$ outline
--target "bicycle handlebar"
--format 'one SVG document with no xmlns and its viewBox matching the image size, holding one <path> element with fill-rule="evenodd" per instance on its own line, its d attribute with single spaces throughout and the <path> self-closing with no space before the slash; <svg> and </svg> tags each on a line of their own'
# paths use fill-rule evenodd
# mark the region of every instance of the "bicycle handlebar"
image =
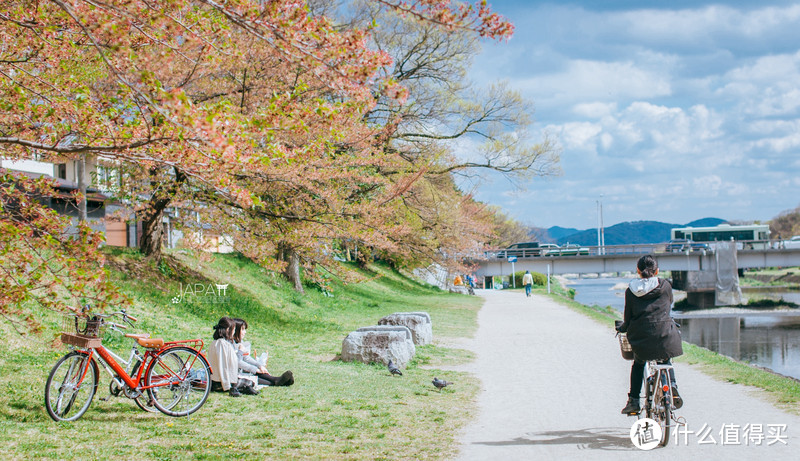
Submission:
<svg viewBox="0 0 800 461">
<path fill-rule="evenodd" d="M 122 320 L 130 325 L 134 322 L 138 321 L 138 319 L 128 314 L 124 308 L 119 311 L 113 312 L 105 314 L 101 313 L 91 314 L 93 316 L 102 319 L 110 318 L 110 317 L 118 315 L 122 317 Z M 82 311 L 83 315 L 89 316 L 91 308 L 88 304 L 83 306 Z M 128 328 L 123 326 L 122 326 L 124 328 Z"/>
<path fill-rule="evenodd" d="M 110 322 L 106 322 L 108 323 L 105 323 L 109 328 L 114 329 L 125 329 L 129 328 L 125 325 Z"/>
</svg>

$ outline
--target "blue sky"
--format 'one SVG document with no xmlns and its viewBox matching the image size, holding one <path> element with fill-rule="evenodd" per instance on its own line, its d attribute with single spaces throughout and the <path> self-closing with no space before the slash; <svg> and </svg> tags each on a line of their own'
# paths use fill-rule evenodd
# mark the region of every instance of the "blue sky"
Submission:
<svg viewBox="0 0 800 461">
<path fill-rule="evenodd" d="M 494 0 L 491 7 L 516 23 L 515 37 L 504 43 L 484 43 L 484 52 L 473 62 L 472 77 L 478 86 L 503 79 L 535 104 L 535 132 L 551 134 L 562 150 L 562 176 L 532 180 L 522 192 L 501 178 L 492 178 L 476 186 L 477 199 L 499 205 L 518 220 L 539 227 L 561 226 L 585 229 L 597 226 L 596 201 L 602 196 L 605 225 L 626 221 L 653 220 L 682 224 L 707 216 L 733 220 L 768 220 L 800 203 L 800 3 L 785 1 L 734 1 L 730 2 L 672 1 L 554 2 Z"/>
</svg>

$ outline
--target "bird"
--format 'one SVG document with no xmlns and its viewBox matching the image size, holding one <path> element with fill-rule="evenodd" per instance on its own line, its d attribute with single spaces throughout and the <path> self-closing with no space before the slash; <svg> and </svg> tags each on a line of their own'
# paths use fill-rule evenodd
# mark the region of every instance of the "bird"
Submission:
<svg viewBox="0 0 800 461">
<path fill-rule="evenodd" d="M 436 377 L 434 377 L 432 383 L 436 388 L 440 390 L 445 387 L 454 383 L 446 381 L 445 380 L 441 380 Z"/>
<path fill-rule="evenodd" d="M 390 359 L 387 366 L 389 371 L 393 375 L 397 375 L 401 376 L 403 375 L 400 369 L 396 366 L 395 365 L 391 359 Z"/>
</svg>

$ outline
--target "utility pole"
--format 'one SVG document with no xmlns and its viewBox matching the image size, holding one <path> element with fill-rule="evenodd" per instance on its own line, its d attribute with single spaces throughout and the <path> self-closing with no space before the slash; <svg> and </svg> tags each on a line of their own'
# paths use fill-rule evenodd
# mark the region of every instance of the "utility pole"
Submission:
<svg viewBox="0 0 800 461">
<path fill-rule="evenodd" d="M 601 193 L 600 204 L 600 240 L 601 254 L 605 254 L 605 250 L 604 248 L 605 244 L 604 237 L 603 211 L 602 202 L 602 195 Z"/>
<path fill-rule="evenodd" d="M 599 199 L 596 201 L 597 207 L 598 222 L 597 233 L 597 240 L 598 254 L 600 255 L 604 254 L 604 244 L 605 246 L 604 237 L 603 215 L 602 202 L 603 195 L 601 194 Z"/>
<path fill-rule="evenodd" d="M 84 152 L 76 162 L 76 169 L 78 189 L 81 196 L 81 199 L 78 204 L 78 218 L 79 222 L 85 222 L 87 219 L 87 186 L 85 178 L 86 160 L 86 155 Z"/>
<path fill-rule="evenodd" d="M 597 223 L 597 242 L 598 254 L 600 254 L 601 242 L 601 231 L 600 204 L 600 199 L 596 200 Z"/>
</svg>

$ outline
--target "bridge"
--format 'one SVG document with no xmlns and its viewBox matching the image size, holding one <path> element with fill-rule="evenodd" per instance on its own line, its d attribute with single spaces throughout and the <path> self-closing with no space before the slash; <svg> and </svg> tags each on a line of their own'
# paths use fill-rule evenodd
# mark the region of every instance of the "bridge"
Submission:
<svg viewBox="0 0 800 461">
<path fill-rule="evenodd" d="M 590 254 L 564 256 L 547 254 L 543 256 L 518 256 L 513 269 L 519 271 L 527 270 L 546 273 L 557 274 L 576 274 L 622 272 L 634 272 L 637 260 L 644 254 L 654 254 L 662 271 L 694 271 L 713 270 L 716 266 L 714 251 L 664 252 L 664 244 L 640 244 L 597 247 L 586 247 Z M 739 249 L 737 253 L 738 257 L 738 267 L 743 269 L 752 268 L 800 266 L 800 248 L 788 249 L 769 249 Z M 486 260 L 476 262 L 479 266 L 476 276 L 502 276 L 511 274 L 511 264 L 506 257 L 497 257 L 497 252 L 488 252 Z"/>
<path fill-rule="evenodd" d="M 717 261 L 713 248 L 693 251 L 667 252 L 664 244 L 639 244 L 596 247 L 585 247 L 589 254 L 568 255 L 546 254 L 540 256 L 523 252 L 517 257 L 513 265 L 514 272 L 527 270 L 548 274 L 589 274 L 635 272 L 638 259 L 644 254 L 653 254 L 657 260 L 661 271 L 672 271 L 674 287 L 689 292 L 690 303 L 700 306 L 709 305 L 709 294 L 713 295 L 716 278 Z M 762 242 L 737 242 L 737 257 L 738 269 L 800 266 L 800 248 L 784 249 Z M 479 280 L 487 281 L 493 276 L 509 276 L 512 272 L 512 265 L 503 250 L 492 252 L 486 252 L 486 260 L 476 261 L 478 268 L 475 273 Z"/>
</svg>

